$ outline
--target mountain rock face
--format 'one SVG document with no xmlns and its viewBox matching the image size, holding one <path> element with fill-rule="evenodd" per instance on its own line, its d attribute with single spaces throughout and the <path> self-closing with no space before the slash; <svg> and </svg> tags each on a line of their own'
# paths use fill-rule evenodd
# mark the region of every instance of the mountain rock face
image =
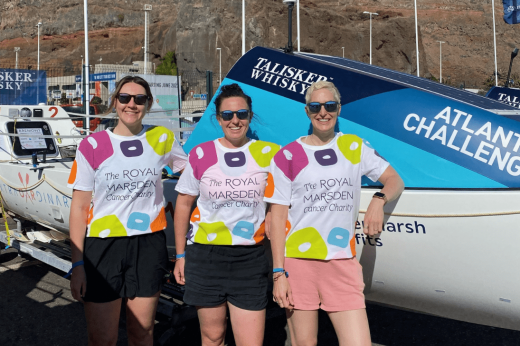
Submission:
<svg viewBox="0 0 520 346">
<path fill-rule="evenodd" d="M 369 63 L 370 19 L 363 11 L 378 12 L 372 19 L 372 64 L 416 75 L 416 58 L 414 2 L 410 0 L 300 0 L 301 51 L 340 56 Z M 455 86 L 465 83 L 467 87 L 483 87 L 488 79 L 494 75 L 493 16 L 491 0 L 418 0 L 419 63 L 421 76 L 439 78 L 440 70 L 440 40 L 442 44 L 442 76 L 444 81 Z M 182 70 L 206 70 L 219 71 L 219 54 L 216 48 L 221 48 L 223 74 L 229 70 L 242 53 L 242 0 L 146 0 L 154 8 L 149 13 L 149 60 L 157 65 L 168 51 L 175 51 L 178 66 Z M 3 0 L 0 4 L 0 68 L 13 66 L 15 58 L 14 47 L 20 47 L 19 64 L 37 64 L 37 22 L 42 21 L 40 43 L 41 65 L 80 65 L 84 49 L 83 0 Z M 89 26 L 90 64 L 124 64 L 144 60 L 144 2 L 135 0 L 89 0 Z M 287 7 L 279 0 L 246 0 L 246 50 L 258 46 L 279 48 L 287 45 Z M 517 43 L 520 25 L 506 25 L 502 19 L 503 11 L 501 1 L 495 1 L 497 56 L 501 84 L 505 81 L 511 53 Z M 296 6 L 293 15 L 293 37 L 296 50 Z M 513 64 L 513 77 L 520 75 L 520 66 Z"/>
</svg>

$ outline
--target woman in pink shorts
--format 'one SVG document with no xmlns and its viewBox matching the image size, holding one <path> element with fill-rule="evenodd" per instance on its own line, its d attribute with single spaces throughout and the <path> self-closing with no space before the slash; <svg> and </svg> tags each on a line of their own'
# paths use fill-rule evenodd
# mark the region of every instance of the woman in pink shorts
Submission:
<svg viewBox="0 0 520 346">
<path fill-rule="evenodd" d="M 293 345 L 316 345 L 318 328 L 318 308 L 327 311 L 336 331 L 340 345 L 371 345 L 370 334 L 363 292 L 364 286 L 361 266 L 355 257 L 355 224 L 358 215 L 361 190 L 361 178 L 364 174 L 373 181 L 380 181 L 384 186 L 382 190 L 375 193 L 364 217 L 364 233 L 372 236 L 381 232 L 384 218 L 383 205 L 398 197 L 404 188 L 402 180 L 389 163 L 376 152 L 368 142 L 354 135 L 334 131 L 341 108 L 339 92 L 332 82 L 320 81 L 307 88 L 305 109 L 314 129 L 311 135 L 300 138 L 284 147 L 273 158 L 264 200 L 272 204 L 271 242 L 273 257 L 273 298 L 286 312 Z"/>
</svg>

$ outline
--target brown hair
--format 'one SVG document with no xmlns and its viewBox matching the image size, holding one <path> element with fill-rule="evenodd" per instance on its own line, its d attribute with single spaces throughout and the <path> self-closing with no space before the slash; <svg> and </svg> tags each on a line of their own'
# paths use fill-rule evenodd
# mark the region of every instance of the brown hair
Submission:
<svg viewBox="0 0 520 346">
<path fill-rule="evenodd" d="M 227 85 L 222 86 L 219 94 L 214 102 L 216 109 L 216 115 L 218 119 L 220 116 L 220 108 L 223 100 L 227 98 L 234 97 L 239 97 L 243 98 L 246 102 L 249 108 L 251 118 L 250 119 L 251 121 L 253 117 L 252 104 L 251 97 L 244 93 L 240 86 L 234 82 L 233 84 Z"/>
<path fill-rule="evenodd" d="M 148 103 L 146 109 L 147 113 L 150 110 L 153 104 L 153 96 L 149 85 L 147 81 L 140 77 L 136 76 L 126 76 L 120 80 L 111 96 L 111 101 L 108 107 L 107 112 L 103 115 L 108 115 L 114 109 L 117 97 L 121 89 L 125 84 L 130 83 L 134 83 L 142 86 L 145 90 L 148 97 Z"/>
</svg>

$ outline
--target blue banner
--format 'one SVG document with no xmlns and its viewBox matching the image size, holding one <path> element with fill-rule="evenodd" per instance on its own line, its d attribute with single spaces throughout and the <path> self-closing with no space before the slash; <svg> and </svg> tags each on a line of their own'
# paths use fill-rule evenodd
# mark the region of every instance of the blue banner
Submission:
<svg viewBox="0 0 520 346">
<path fill-rule="evenodd" d="M 504 14 L 504 21 L 508 24 L 518 24 L 520 21 L 520 2 L 517 0 L 503 0 Z"/>
<path fill-rule="evenodd" d="M 89 76 L 89 80 L 90 82 L 99 81 L 104 81 L 115 80 L 116 78 L 116 72 L 104 72 L 106 73 L 90 74 Z M 81 83 L 82 81 L 82 75 L 76 75 L 75 78 L 76 83 Z"/>
<path fill-rule="evenodd" d="M 0 69 L 0 105 L 36 105 L 47 102 L 46 93 L 47 84 L 46 81 L 46 71 L 14 69 Z"/>
</svg>

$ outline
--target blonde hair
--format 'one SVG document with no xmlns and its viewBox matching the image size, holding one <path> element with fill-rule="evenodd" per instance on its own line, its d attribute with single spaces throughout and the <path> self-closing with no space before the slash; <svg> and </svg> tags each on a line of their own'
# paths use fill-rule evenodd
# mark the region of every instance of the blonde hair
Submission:
<svg viewBox="0 0 520 346">
<path fill-rule="evenodd" d="M 307 89 L 305 97 L 306 104 L 310 103 L 312 93 L 317 90 L 324 89 L 326 89 L 330 91 L 333 95 L 334 101 L 341 103 L 341 98 L 340 94 L 338 90 L 332 82 L 326 81 L 319 81 L 314 83 Z"/>
</svg>

